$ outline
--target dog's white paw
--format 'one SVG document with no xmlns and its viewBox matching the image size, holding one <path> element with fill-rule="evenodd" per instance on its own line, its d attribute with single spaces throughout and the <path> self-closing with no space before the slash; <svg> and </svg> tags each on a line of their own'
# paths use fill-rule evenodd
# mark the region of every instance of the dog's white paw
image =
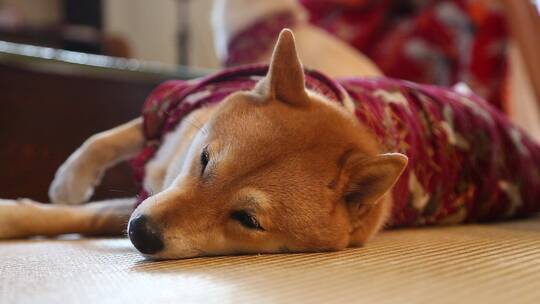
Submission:
<svg viewBox="0 0 540 304">
<path fill-rule="evenodd" d="M 28 237 L 33 235 L 32 230 L 32 226 L 38 215 L 38 209 L 36 204 L 40 204 L 27 199 L 9 200 L 0 199 L 0 240 L 4 239 L 8 239 Z"/>
<path fill-rule="evenodd" d="M 71 205 L 84 203 L 90 198 L 103 173 L 99 166 L 95 162 L 85 156 L 83 152 L 79 150 L 72 154 L 60 167 L 57 171 L 49 189 L 49 196 L 52 202 L 56 204 L 67 204 Z"/>
</svg>

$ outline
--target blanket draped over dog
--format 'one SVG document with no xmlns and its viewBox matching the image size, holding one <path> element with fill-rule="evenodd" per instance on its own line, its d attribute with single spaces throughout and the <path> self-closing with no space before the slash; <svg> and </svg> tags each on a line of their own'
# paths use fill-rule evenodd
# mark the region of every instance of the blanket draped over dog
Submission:
<svg viewBox="0 0 540 304">
<path fill-rule="evenodd" d="M 356 117 L 375 134 L 385 152 L 402 152 L 410 158 L 408 167 L 393 189 L 394 207 L 389 225 L 393 227 L 495 220 L 523 216 L 540 210 L 540 146 L 514 125 L 502 114 L 474 94 L 460 94 L 452 90 L 439 87 L 386 78 L 346 78 L 331 80 L 319 72 L 305 69 L 306 87 L 334 101 L 343 103 L 346 98 L 354 101 Z M 205 105 L 220 102 L 230 93 L 240 90 L 250 90 L 267 72 L 268 66 L 252 65 L 226 70 L 204 78 L 187 81 L 173 80 L 160 85 L 148 98 L 143 108 L 144 132 L 147 140 L 145 148 L 132 162 L 138 180 L 143 181 L 145 164 L 154 156 L 166 133 L 171 131 L 192 111 Z M 141 199 L 147 195 L 143 189 Z"/>
</svg>

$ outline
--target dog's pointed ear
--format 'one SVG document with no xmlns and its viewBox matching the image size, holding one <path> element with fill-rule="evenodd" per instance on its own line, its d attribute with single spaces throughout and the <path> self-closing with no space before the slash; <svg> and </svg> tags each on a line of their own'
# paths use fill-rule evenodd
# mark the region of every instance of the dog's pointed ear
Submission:
<svg viewBox="0 0 540 304">
<path fill-rule="evenodd" d="M 372 157 L 358 157 L 354 155 L 350 157 L 345 165 L 345 174 L 347 175 L 348 181 L 345 186 L 344 193 L 344 199 L 349 211 L 350 216 L 353 221 L 358 218 L 358 212 L 362 212 L 364 206 L 372 206 L 387 192 L 391 189 L 401 175 L 408 163 L 408 159 L 405 155 L 398 153 L 390 153 L 386 154 L 382 154 Z"/>
<path fill-rule="evenodd" d="M 256 89 L 259 93 L 268 98 L 276 99 L 283 102 L 293 105 L 304 105 L 310 101 L 305 88 L 303 67 L 298 56 L 296 49 L 294 36 L 291 30 L 287 29 L 283 29 L 280 34 L 274 50 L 268 72 L 265 78 L 259 84 Z"/>
<path fill-rule="evenodd" d="M 381 199 L 392 187 L 397 181 L 406 167 L 408 160 L 406 156 L 398 153 L 392 153 L 378 155 L 374 157 L 367 157 L 360 155 L 352 154 L 345 160 L 344 172 L 346 179 L 342 187 L 343 197 L 348 213 L 350 224 L 350 237 L 349 244 L 352 246 L 360 246 L 366 243 L 370 239 L 382 228 L 386 221 L 391 210 L 391 205 L 381 202 Z"/>
</svg>

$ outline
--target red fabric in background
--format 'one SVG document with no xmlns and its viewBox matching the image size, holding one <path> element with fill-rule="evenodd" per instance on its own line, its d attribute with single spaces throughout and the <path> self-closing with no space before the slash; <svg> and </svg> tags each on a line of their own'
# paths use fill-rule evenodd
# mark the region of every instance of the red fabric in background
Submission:
<svg viewBox="0 0 540 304">
<path fill-rule="evenodd" d="M 372 59 L 387 76 L 422 83 L 450 86 L 460 82 L 466 82 L 475 93 L 486 99 L 497 108 L 504 109 L 502 95 L 506 71 L 507 29 L 503 12 L 496 7 L 495 1 L 470 0 L 387 0 L 343 1 L 299 0 L 310 13 L 310 21 L 352 45 Z"/>
</svg>

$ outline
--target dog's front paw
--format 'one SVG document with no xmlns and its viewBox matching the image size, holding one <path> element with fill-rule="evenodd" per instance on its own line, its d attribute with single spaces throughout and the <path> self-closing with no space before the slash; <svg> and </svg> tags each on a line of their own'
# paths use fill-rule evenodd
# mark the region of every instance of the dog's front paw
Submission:
<svg viewBox="0 0 540 304">
<path fill-rule="evenodd" d="M 0 240 L 7 239 L 22 238 L 32 236 L 32 226 L 34 223 L 38 210 L 36 207 L 38 203 L 27 199 L 13 200 L 8 200 L 0 199 Z"/>
<path fill-rule="evenodd" d="M 52 202 L 58 204 L 81 204 L 87 201 L 93 193 L 95 186 L 99 181 L 103 172 L 95 162 L 87 158 L 81 151 L 77 151 L 71 155 L 65 163 L 61 165 L 57 171 L 49 189 L 49 196 Z"/>
</svg>

